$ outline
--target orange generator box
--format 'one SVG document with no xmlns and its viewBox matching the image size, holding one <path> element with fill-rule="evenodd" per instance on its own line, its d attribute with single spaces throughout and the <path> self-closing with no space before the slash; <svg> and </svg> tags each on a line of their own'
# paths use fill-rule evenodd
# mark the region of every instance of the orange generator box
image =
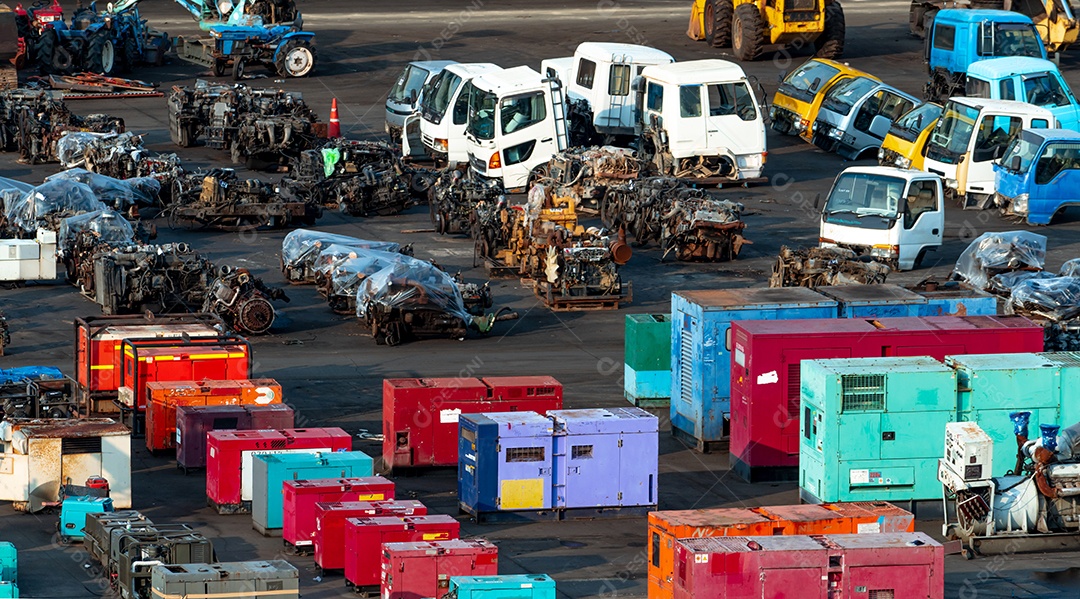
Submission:
<svg viewBox="0 0 1080 599">
<path fill-rule="evenodd" d="M 96 316 L 77 318 L 74 322 L 75 334 L 74 369 L 80 403 L 84 407 L 84 415 L 91 412 L 117 412 L 120 408 L 114 403 L 120 383 L 122 363 L 122 344 L 126 340 L 146 345 L 153 343 L 166 345 L 182 343 L 186 340 L 216 340 L 237 339 L 228 330 L 218 316 L 211 314 L 187 314 L 162 316 L 132 315 Z"/>
<path fill-rule="evenodd" d="M 648 599 L 672 599 L 673 593 L 674 547 L 677 539 L 734 536 L 738 537 L 906 532 L 914 532 L 914 515 L 887 502 L 853 502 L 812 505 L 774 506 L 752 508 L 726 508 L 651 512 L 648 517 Z"/>
<path fill-rule="evenodd" d="M 182 405 L 264 405 L 282 403 L 282 388 L 274 379 L 255 379 L 253 380 L 157 381 L 146 383 L 147 404 L 146 413 L 146 446 L 152 452 L 176 448 L 176 407 Z"/>
</svg>

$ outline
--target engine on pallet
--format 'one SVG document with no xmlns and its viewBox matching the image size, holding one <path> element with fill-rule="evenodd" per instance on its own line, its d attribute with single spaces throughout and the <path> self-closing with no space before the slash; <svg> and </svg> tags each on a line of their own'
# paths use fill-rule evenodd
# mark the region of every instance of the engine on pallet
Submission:
<svg viewBox="0 0 1080 599">
<path fill-rule="evenodd" d="M 0 92 L 0 150 L 19 152 L 19 162 L 26 164 L 39 164 L 58 161 L 57 142 L 67 131 L 85 131 L 101 133 L 120 133 L 124 131 L 124 122 L 121 118 L 103 114 L 97 114 L 80 117 L 69 110 L 59 94 L 44 90 L 18 89 Z"/>
<path fill-rule="evenodd" d="M 304 101 L 301 93 L 272 89 L 254 89 L 243 84 L 217 85 L 200 80 L 192 87 L 174 86 L 168 99 L 171 137 L 174 143 L 181 147 L 192 147 L 201 136 L 205 135 L 207 146 L 228 151 L 234 163 L 247 163 L 250 167 L 257 161 L 282 164 L 285 158 L 319 146 L 320 138 L 325 136 L 325 127 L 318 123 L 315 114 Z"/>
<path fill-rule="evenodd" d="M 142 136 L 128 132 L 117 134 L 99 134 L 80 132 L 70 132 L 61 137 L 57 143 L 58 159 L 64 168 L 82 167 L 89 171 L 119 179 L 126 179 L 138 177 L 151 177 L 159 182 L 163 193 L 167 194 L 171 191 L 174 181 L 184 172 L 180 158 L 174 153 L 160 153 L 144 148 Z"/>
<path fill-rule="evenodd" d="M 891 270 L 887 265 L 874 261 L 867 256 L 858 256 L 852 251 L 845 248 L 824 248 L 820 247 L 793 249 L 783 245 L 769 281 L 769 287 L 810 287 L 861 284 L 883 284 Z"/>
<path fill-rule="evenodd" d="M 82 293 L 90 297 L 94 297 L 94 259 L 96 255 L 114 248 L 139 242 L 146 243 L 156 237 L 156 230 L 141 223 L 134 225 L 114 210 L 108 208 L 66 218 L 61 222 L 58 235 L 58 257 L 64 264 L 68 282 L 79 288 Z"/>
<path fill-rule="evenodd" d="M 300 201 L 286 201 L 273 185 L 257 179 L 241 180 L 233 169 L 213 169 L 208 172 L 198 172 L 185 174 L 174 180 L 170 203 L 165 210 L 171 226 L 192 225 L 230 231 L 243 231 L 265 226 L 281 228 L 300 223 L 311 226 L 321 215 L 321 206 Z"/>
<path fill-rule="evenodd" d="M 282 242 L 281 261 L 282 272 L 286 280 L 294 284 L 316 283 L 316 268 L 318 260 L 323 251 L 335 244 L 351 248 L 368 249 L 390 252 L 397 252 L 408 255 L 412 254 L 411 245 L 402 246 L 394 242 L 370 241 L 348 236 L 307 229 L 297 229 L 287 234 Z"/>
<path fill-rule="evenodd" d="M 34 367 L 0 369 L 0 418 L 75 418 L 78 414 L 74 381 L 66 377 L 55 367 Z"/>
<path fill-rule="evenodd" d="M 39 228 L 57 232 L 63 220 L 71 216 L 102 210 L 106 208 L 89 185 L 75 181 L 55 179 L 43 183 L 18 194 L 5 194 L 2 228 L 4 237 L 19 238 L 32 236 Z"/>
<path fill-rule="evenodd" d="M 432 220 L 437 232 L 441 234 L 467 234 L 474 235 L 478 229 L 474 227 L 479 211 L 490 211 L 496 206 L 505 202 L 505 196 L 497 181 L 480 179 L 458 169 L 443 169 L 430 189 L 428 198 Z"/>
<path fill-rule="evenodd" d="M 534 292 L 552 309 L 571 309 L 617 308 L 620 301 L 628 299 L 617 267 L 629 259 L 630 249 L 623 241 L 604 234 L 599 230 L 591 228 L 573 240 L 565 239 L 558 235 L 545 247 L 543 278 L 534 281 Z"/>
<path fill-rule="evenodd" d="M 138 313 L 148 311 L 156 314 L 195 311 L 202 307 L 208 290 L 216 277 L 216 270 L 212 263 L 183 243 L 159 245 L 128 245 L 97 253 L 94 258 L 94 282 L 92 299 L 100 305 L 104 314 Z"/>
<path fill-rule="evenodd" d="M 423 201 L 431 184 L 432 176 L 427 170 L 408 166 L 401 161 L 395 148 L 383 142 L 349 140 L 339 138 L 327 141 L 321 148 L 303 151 L 292 162 L 292 176 L 282 179 L 282 189 L 300 199 L 329 207 L 354 216 L 389 215 L 396 214 Z"/>
<path fill-rule="evenodd" d="M 633 150 L 608 146 L 585 148 L 574 148 L 558 153 L 548 162 L 546 175 L 539 182 L 553 187 L 556 194 L 562 197 L 570 197 L 574 199 L 577 210 L 598 213 L 609 188 L 621 186 L 637 178 L 647 166 L 638 160 Z"/>
<path fill-rule="evenodd" d="M 266 333 L 271 328 L 276 314 L 271 302 L 278 300 L 289 302 L 289 299 L 281 289 L 265 285 L 260 278 L 255 277 L 245 268 L 234 269 L 223 265 L 219 270 L 218 276 L 210 286 L 201 311 L 205 313 L 214 313 L 221 317 L 224 322 L 240 333 L 257 335 Z"/>
<path fill-rule="evenodd" d="M 315 263 L 315 281 L 318 291 L 327 301 L 329 306 L 335 313 L 346 314 L 355 314 L 357 291 L 363 280 L 390 265 L 398 263 L 407 257 L 403 254 L 334 244 L 321 251 Z"/>
</svg>

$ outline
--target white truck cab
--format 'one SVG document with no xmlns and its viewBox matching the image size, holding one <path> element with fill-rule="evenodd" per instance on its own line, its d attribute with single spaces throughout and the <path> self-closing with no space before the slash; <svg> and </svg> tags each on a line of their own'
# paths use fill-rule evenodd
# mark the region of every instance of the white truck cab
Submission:
<svg viewBox="0 0 1080 599">
<path fill-rule="evenodd" d="M 399 76 L 390 91 L 385 104 L 386 117 L 385 130 L 395 140 L 400 137 L 406 118 L 417 110 L 421 99 L 421 92 L 425 84 L 437 75 L 447 66 L 457 61 L 415 61 L 407 64 Z"/>
<path fill-rule="evenodd" d="M 559 79 L 569 101 L 582 100 L 588 105 L 593 127 L 598 134 L 608 137 L 612 143 L 614 136 L 634 136 L 638 117 L 634 112 L 632 84 L 646 66 L 674 63 L 674 58 L 665 52 L 646 46 L 622 43 L 584 42 L 577 47 L 573 56 L 541 61 L 541 72 L 545 77 Z"/>
<path fill-rule="evenodd" d="M 467 152 L 471 169 L 480 176 L 500 180 L 507 193 L 524 192 L 535 169 L 546 164 L 556 152 L 566 149 L 565 106 L 558 83 L 547 79 L 527 65 L 483 74 L 472 80 L 469 101 L 469 116 L 466 128 Z"/>
<path fill-rule="evenodd" d="M 472 79 L 481 74 L 501 70 L 499 66 L 489 63 L 455 63 L 447 66 L 427 84 L 422 94 L 417 113 L 407 117 L 405 122 L 402 147 L 422 149 L 438 161 L 446 162 L 450 167 L 468 160 L 465 133 L 468 117 L 468 99 Z"/>
<path fill-rule="evenodd" d="M 927 142 L 924 169 L 945 179 L 946 193 L 959 199 L 965 209 L 982 209 L 990 206 L 996 190 L 994 162 L 1003 155 L 1008 144 L 1024 129 L 1045 129 L 1053 127 L 1055 120 L 1051 110 L 1017 101 L 956 97 L 950 99 Z"/>
<path fill-rule="evenodd" d="M 642 72 L 641 96 L 642 108 L 642 147 L 646 155 L 651 155 L 661 173 L 677 177 L 718 178 L 742 180 L 760 177 L 767 157 L 765 127 L 760 103 L 743 70 L 736 63 L 715 59 L 709 59 L 646 67 Z"/>
<path fill-rule="evenodd" d="M 822 247 L 844 247 L 862 255 L 868 255 L 899 270 L 910 270 L 918 266 L 926 252 L 934 250 L 942 245 L 944 225 L 943 190 L 940 177 L 923 171 L 898 169 L 891 167 L 869 166 L 847 168 L 839 174 L 834 182 L 821 216 L 819 242 Z"/>
</svg>

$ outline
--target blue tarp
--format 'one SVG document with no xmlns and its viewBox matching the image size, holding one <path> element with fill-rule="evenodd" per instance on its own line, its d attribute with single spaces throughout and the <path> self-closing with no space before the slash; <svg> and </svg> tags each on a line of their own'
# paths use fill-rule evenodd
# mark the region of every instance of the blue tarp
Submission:
<svg viewBox="0 0 1080 599">
<path fill-rule="evenodd" d="M 54 367 L 36 366 L 0 369 L 0 385 L 22 382 L 27 382 L 31 380 L 56 379 L 60 379 L 64 377 L 61 371 Z"/>
</svg>

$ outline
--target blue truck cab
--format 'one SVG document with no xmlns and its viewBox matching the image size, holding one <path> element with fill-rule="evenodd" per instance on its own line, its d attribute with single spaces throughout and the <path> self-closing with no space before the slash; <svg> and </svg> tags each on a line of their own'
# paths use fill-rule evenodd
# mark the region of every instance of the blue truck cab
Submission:
<svg viewBox="0 0 1080 599">
<path fill-rule="evenodd" d="M 1057 66 L 1052 61 L 1031 57 L 1007 57 L 982 61 L 972 64 L 969 68 L 966 83 L 966 96 L 993 99 L 1017 100 L 1049 109 L 1053 114 L 1060 128 L 1080 131 L 1080 105 Z"/>
<path fill-rule="evenodd" d="M 1004 155 L 995 165 L 996 191 L 995 202 L 1005 213 L 1026 218 L 1029 225 L 1048 225 L 1057 213 L 1070 206 L 1080 206 L 1080 132 L 1062 129 L 1023 130 L 1007 148 Z"/>
<path fill-rule="evenodd" d="M 924 52 L 930 75 L 925 91 L 926 99 L 940 101 L 959 94 L 965 89 L 966 76 L 971 65 L 980 61 L 994 58 L 1019 56 L 1047 59 L 1046 49 L 1030 17 L 1010 11 L 978 9 L 944 9 L 937 13 L 928 29 Z"/>
</svg>

